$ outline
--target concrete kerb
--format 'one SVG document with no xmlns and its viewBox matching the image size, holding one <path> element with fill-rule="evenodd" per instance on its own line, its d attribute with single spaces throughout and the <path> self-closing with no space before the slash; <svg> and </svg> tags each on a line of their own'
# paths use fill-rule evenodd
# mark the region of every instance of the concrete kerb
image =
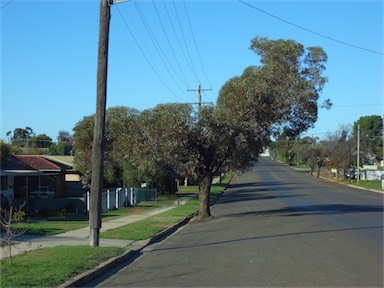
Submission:
<svg viewBox="0 0 384 288">
<path fill-rule="evenodd" d="M 174 233 L 181 227 L 189 223 L 191 219 L 197 215 L 197 211 L 196 211 L 183 219 L 172 226 L 163 231 L 148 239 L 134 242 L 131 246 L 133 248 L 129 250 L 120 255 L 110 259 L 101 264 L 94 268 L 81 274 L 66 282 L 59 286 L 59 288 L 74 287 L 84 287 L 88 283 L 94 279 L 126 261 L 129 261 L 130 258 L 135 258 L 143 249 L 152 244 L 159 242 L 163 240 Z"/>
<path fill-rule="evenodd" d="M 338 180 L 330 179 L 329 177 L 325 177 L 321 175 L 318 178 L 322 179 L 326 181 L 335 183 L 357 189 L 373 192 L 384 194 L 384 190 L 371 189 L 358 186 L 342 182 L 336 181 Z M 296 170 L 301 170 L 299 169 L 294 167 L 290 167 Z M 311 176 L 317 177 L 316 175 L 308 174 Z M 283 163 L 279 161 L 280 163 L 285 164 Z"/>
<path fill-rule="evenodd" d="M 335 183 L 342 185 L 348 186 L 349 187 L 358 189 L 367 191 L 379 193 L 384 194 L 384 191 L 379 190 L 375 189 L 370 189 L 354 185 L 337 181 L 320 175 L 319 178 L 320 178 L 327 181 Z"/>
</svg>

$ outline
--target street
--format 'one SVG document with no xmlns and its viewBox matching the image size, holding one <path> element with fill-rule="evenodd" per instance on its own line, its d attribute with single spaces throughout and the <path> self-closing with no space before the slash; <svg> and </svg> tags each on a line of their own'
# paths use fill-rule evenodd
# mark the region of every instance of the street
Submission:
<svg viewBox="0 0 384 288">
<path fill-rule="evenodd" d="M 331 183 L 283 165 L 266 157 L 262 157 L 254 168 L 233 181 L 212 210 L 213 219 L 203 222 L 190 223 L 163 241 L 145 248 L 141 256 L 128 265 L 95 281 L 91 286 L 104 287 L 352 287 L 383 287 L 383 194 L 352 188 L 335 183 Z"/>
</svg>

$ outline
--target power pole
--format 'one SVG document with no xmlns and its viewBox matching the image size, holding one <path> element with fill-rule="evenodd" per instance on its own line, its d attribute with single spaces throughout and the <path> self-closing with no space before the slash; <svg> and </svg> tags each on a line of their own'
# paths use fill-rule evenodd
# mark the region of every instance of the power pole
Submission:
<svg viewBox="0 0 384 288">
<path fill-rule="evenodd" d="M 101 0 L 100 5 L 100 19 L 99 30 L 98 53 L 97 73 L 96 110 L 94 126 L 94 130 L 92 154 L 91 160 L 92 164 L 91 186 L 90 193 L 89 226 L 90 227 L 89 246 L 95 247 L 99 247 L 99 243 L 101 223 L 101 196 L 103 185 L 103 176 L 104 165 L 103 165 L 105 146 L 105 123 L 106 105 L 108 54 L 110 15 L 110 5 L 108 0 Z"/>
<path fill-rule="evenodd" d="M 202 104 L 213 104 L 210 102 L 202 102 L 201 93 L 203 91 L 210 91 L 213 89 L 211 88 L 207 89 L 203 89 L 202 90 L 201 85 L 199 82 L 198 89 L 187 89 L 187 91 L 193 91 L 193 92 L 197 91 L 198 93 L 198 102 L 195 104 L 198 104 L 198 112 L 199 118 L 201 113 L 201 108 Z"/>
<path fill-rule="evenodd" d="M 356 158 L 357 162 L 357 183 L 359 183 L 360 179 L 360 124 L 358 124 L 357 139 L 357 160 Z"/>
</svg>

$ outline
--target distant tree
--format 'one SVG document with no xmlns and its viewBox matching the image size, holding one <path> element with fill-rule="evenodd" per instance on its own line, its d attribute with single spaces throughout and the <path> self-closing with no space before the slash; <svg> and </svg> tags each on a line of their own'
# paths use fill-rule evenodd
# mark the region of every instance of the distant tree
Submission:
<svg viewBox="0 0 384 288">
<path fill-rule="evenodd" d="M 12 144 L 13 145 L 21 147 L 27 147 L 27 149 L 30 145 L 30 142 L 31 140 L 35 135 L 32 128 L 28 127 L 24 128 L 18 128 L 14 129 L 13 133 L 10 131 L 7 132 L 7 136 L 9 136 Z"/>
<path fill-rule="evenodd" d="M 0 160 L 1 164 L 5 164 L 7 161 L 11 151 L 11 149 L 10 145 L 6 143 L 2 140 L 0 140 Z"/>
<path fill-rule="evenodd" d="M 372 159 L 376 158 L 383 159 L 383 140 L 382 136 L 383 130 L 383 121 L 381 117 L 377 115 L 373 115 L 369 116 L 363 116 L 353 123 L 353 138 L 357 140 L 357 129 L 360 124 L 360 147 L 361 155 L 365 155 L 366 161 L 364 162 L 371 162 Z"/>
<path fill-rule="evenodd" d="M 61 130 L 58 132 L 57 141 L 60 142 L 72 142 L 73 140 L 73 136 L 67 131 Z"/>
<path fill-rule="evenodd" d="M 52 155 L 73 155 L 73 142 L 74 140 L 73 135 L 71 135 L 68 131 L 60 130 L 57 137 L 57 144 L 52 144 L 50 147 L 49 154 Z"/>
<path fill-rule="evenodd" d="M 335 168 L 337 171 L 336 179 L 340 179 L 340 172 L 344 172 L 343 173 L 342 177 L 344 177 L 344 173 L 351 167 L 355 159 L 356 155 L 356 143 L 351 136 L 351 127 L 347 125 L 339 127 L 339 130 L 333 133 L 328 133 L 325 138 L 322 142 L 324 156 L 327 160 L 326 164 L 328 169 Z"/>
<path fill-rule="evenodd" d="M 51 138 L 45 134 L 38 134 L 31 139 L 32 145 L 33 146 L 36 148 L 49 148 L 52 144 L 52 138 Z"/>
<path fill-rule="evenodd" d="M 303 138 L 296 141 L 294 145 L 295 155 L 296 153 L 296 158 L 299 162 L 300 163 L 305 164 L 303 163 L 308 164 L 311 170 L 310 169 L 310 174 L 312 174 L 315 170 L 316 166 L 318 166 L 319 162 L 320 160 L 321 162 L 321 154 L 322 152 L 321 147 L 317 141 L 318 139 L 307 136 Z"/>
</svg>

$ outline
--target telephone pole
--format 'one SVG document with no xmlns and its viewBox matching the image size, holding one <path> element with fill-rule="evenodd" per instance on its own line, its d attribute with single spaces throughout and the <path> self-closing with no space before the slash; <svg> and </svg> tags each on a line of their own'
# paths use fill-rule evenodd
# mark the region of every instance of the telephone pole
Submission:
<svg viewBox="0 0 384 288">
<path fill-rule="evenodd" d="M 96 111 L 94 123 L 94 131 L 91 163 L 92 161 L 92 169 L 90 195 L 89 224 L 90 229 L 89 242 L 89 246 L 95 247 L 99 247 L 99 243 L 101 223 L 101 197 L 103 185 L 103 176 L 104 165 L 103 165 L 105 146 L 105 123 L 106 105 L 108 56 L 109 33 L 110 17 L 110 4 L 108 0 L 101 0 L 100 5 L 100 17 L 99 32 L 98 49 L 96 103 Z"/>
<path fill-rule="evenodd" d="M 204 91 L 210 91 L 213 89 L 211 88 L 207 89 L 203 89 L 202 90 L 201 85 L 199 82 L 198 89 L 187 89 L 188 92 L 193 92 L 197 91 L 198 93 L 198 102 L 195 104 L 198 104 L 198 112 L 199 118 L 201 113 L 201 108 L 202 104 L 213 104 L 210 102 L 202 102 L 201 96 L 201 92 Z"/>
</svg>

